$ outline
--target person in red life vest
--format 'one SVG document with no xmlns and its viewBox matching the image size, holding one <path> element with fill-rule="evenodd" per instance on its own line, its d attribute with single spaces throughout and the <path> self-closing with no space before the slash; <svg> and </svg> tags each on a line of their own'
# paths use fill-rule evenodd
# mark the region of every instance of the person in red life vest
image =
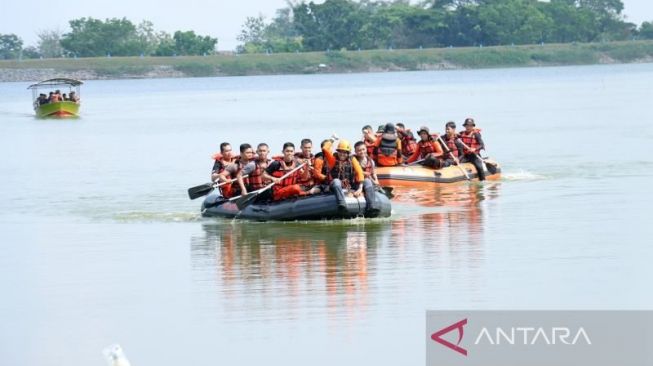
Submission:
<svg viewBox="0 0 653 366">
<path fill-rule="evenodd" d="M 311 194 L 321 193 L 321 187 L 317 184 L 319 179 L 316 179 L 316 173 L 314 168 L 315 162 L 315 157 L 312 153 L 312 139 L 304 138 L 300 144 L 301 152 L 296 153 L 295 156 L 301 163 L 305 163 L 309 171 L 308 178 L 304 180 L 300 180 L 298 183 L 303 186 L 302 187 L 304 191 L 309 191 L 310 195 Z"/>
<path fill-rule="evenodd" d="M 389 123 L 384 126 L 383 134 L 376 140 L 375 147 L 375 153 L 376 161 L 379 166 L 395 166 L 401 164 L 403 160 L 402 152 L 402 145 L 395 128 L 394 124 Z"/>
<path fill-rule="evenodd" d="M 211 177 L 211 181 L 214 182 L 218 179 L 219 174 L 224 170 L 226 166 L 234 162 L 235 159 L 232 153 L 231 145 L 227 142 L 220 143 L 220 153 L 213 154 L 214 164 L 212 170 Z"/>
<path fill-rule="evenodd" d="M 247 190 L 246 186 L 248 183 L 247 178 L 243 178 L 244 175 L 249 175 L 254 169 L 254 164 L 250 164 L 254 156 L 253 150 L 250 144 L 245 143 L 240 145 L 240 157 L 230 164 L 225 167 L 218 177 L 219 182 L 229 182 L 221 186 L 222 197 L 231 198 L 243 194 L 247 194 Z M 234 178 L 237 180 L 234 183 L 230 182 Z"/>
<path fill-rule="evenodd" d="M 337 157 L 333 154 L 331 150 L 334 140 L 329 140 L 322 148 L 327 167 L 329 184 L 330 191 L 335 194 L 340 209 L 346 210 L 345 191 L 352 192 L 354 197 L 358 197 L 364 194 L 366 202 L 366 213 L 372 217 L 379 212 L 378 205 L 376 201 L 375 190 L 374 186 L 371 180 L 365 177 L 364 173 L 357 159 L 350 156 L 351 150 L 351 146 L 347 140 L 340 140 L 337 147 L 336 152 Z"/>
<path fill-rule="evenodd" d="M 367 125 L 362 128 L 362 140 L 366 147 L 367 151 L 367 155 L 373 159 L 374 159 L 374 152 L 376 148 L 376 135 L 370 125 Z"/>
<path fill-rule="evenodd" d="M 443 146 L 441 142 L 441 145 L 444 151 L 444 155 L 445 159 L 444 162 L 445 166 L 455 165 L 456 162 L 452 155 L 457 159 L 460 159 L 463 155 L 463 146 L 457 135 L 456 130 L 456 125 L 454 121 L 450 121 L 445 124 L 445 134 L 441 137 L 444 144 Z"/>
<path fill-rule="evenodd" d="M 422 165 L 436 169 L 439 169 L 443 167 L 443 151 L 441 145 L 433 139 L 427 126 L 422 126 L 418 131 L 418 135 L 420 136 L 420 140 L 417 144 L 417 148 L 411 157 L 407 161 L 408 164 L 415 162 L 419 160 L 423 160 Z"/>
<path fill-rule="evenodd" d="M 417 147 L 417 143 L 413 134 L 410 129 L 406 129 L 404 123 L 397 123 L 396 127 L 397 133 L 401 141 L 402 145 L 402 156 L 409 157 L 413 155 L 415 150 Z"/>
<path fill-rule="evenodd" d="M 380 186 L 376 173 L 375 169 L 376 165 L 374 161 L 367 154 L 367 152 L 364 141 L 359 141 L 354 144 L 355 157 L 358 162 L 363 170 L 364 177 L 371 180 L 374 185 Z"/>
<path fill-rule="evenodd" d="M 294 144 L 290 142 L 286 142 L 283 146 L 283 158 L 280 160 L 275 160 L 270 163 L 264 173 L 264 177 L 275 183 L 272 189 L 272 198 L 276 201 L 298 196 L 303 196 L 308 194 L 298 182 L 304 180 L 308 179 L 310 173 L 308 168 L 303 168 L 295 172 L 282 180 L 280 179 L 283 175 L 292 170 L 301 164 L 299 160 L 295 158 L 295 148 Z"/>
<path fill-rule="evenodd" d="M 271 182 L 264 177 L 264 173 L 271 161 L 268 157 L 269 151 L 269 146 L 265 143 L 261 143 L 257 145 L 256 156 L 250 164 L 253 164 L 253 168 L 249 174 L 247 188 L 249 192 L 254 191 L 262 188 Z M 269 191 L 261 193 L 264 194 Z"/>
<path fill-rule="evenodd" d="M 460 132 L 458 136 L 463 147 L 463 157 L 462 162 L 470 162 L 475 166 L 479 180 L 485 180 L 485 175 L 483 163 L 479 158 L 480 151 L 484 149 L 484 143 L 481 134 L 481 130 L 475 127 L 475 122 L 473 118 L 466 118 L 463 124 L 465 131 Z"/>
</svg>

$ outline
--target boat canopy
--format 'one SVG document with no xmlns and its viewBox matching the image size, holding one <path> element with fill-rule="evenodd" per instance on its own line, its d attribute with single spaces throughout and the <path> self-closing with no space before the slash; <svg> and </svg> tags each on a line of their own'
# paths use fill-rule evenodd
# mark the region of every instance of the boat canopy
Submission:
<svg viewBox="0 0 653 366">
<path fill-rule="evenodd" d="M 60 86 L 66 85 L 76 87 L 83 84 L 83 82 L 78 80 L 66 78 L 54 78 L 52 79 L 45 80 L 35 84 L 30 85 L 27 89 L 35 89 L 43 87 L 47 87 Z"/>
</svg>

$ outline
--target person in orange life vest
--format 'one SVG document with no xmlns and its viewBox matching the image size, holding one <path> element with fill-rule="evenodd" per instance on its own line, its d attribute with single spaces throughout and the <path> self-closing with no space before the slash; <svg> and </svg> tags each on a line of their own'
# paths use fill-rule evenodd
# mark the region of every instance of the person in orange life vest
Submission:
<svg viewBox="0 0 653 366">
<path fill-rule="evenodd" d="M 312 153 L 312 140 L 307 138 L 301 140 L 300 144 L 301 152 L 296 153 L 295 156 L 301 163 L 306 163 L 306 168 L 308 168 L 309 172 L 308 178 L 305 180 L 300 180 L 299 184 L 303 186 L 303 190 L 307 191 L 311 194 L 320 193 L 322 188 L 316 185 L 316 181 L 315 177 L 316 173 L 314 168 L 315 162 L 315 157 Z"/>
<path fill-rule="evenodd" d="M 414 152 L 417 147 L 417 143 L 413 134 L 410 129 L 406 129 L 404 123 L 397 123 L 396 127 L 397 133 L 402 143 L 402 152 L 403 156 L 408 157 L 412 156 Z"/>
<path fill-rule="evenodd" d="M 272 189 L 272 196 L 275 201 L 289 198 L 297 196 L 303 196 L 308 194 L 297 181 L 309 179 L 309 169 L 303 168 L 295 172 L 282 180 L 279 178 L 287 173 L 301 164 L 295 157 L 295 149 L 294 144 L 290 142 L 286 142 L 283 146 L 283 159 L 272 161 L 265 170 L 264 177 L 275 183 Z"/>
<path fill-rule="evenodd" d="M 232 153 L 231 145 L 227 142 L 220 143 L 220 153 L 213 154 L 214 164 L 212 170 L 211 177 L 211 181 L 214 182 L 218 179 L 219 174 L 224 170 L 226 166 L 234 162 L 235 159 Z"/>
<path fill-rule="evenodd" d="M 445 124 L 445 134 L 441 137 L 444 144 L 440 143 L 444 151 L 445 161 L 444 159 L 445 166 L 455 165 L 456 163 L 454 158 L 452 158 L 451 153 L 457 159 L 462 158 L 463 154 L 463 146 L 458 137 L 456 131 L 456 125 L 454 121 L 450 121 Z"/>
<path fill-rule="evenodd" d="M 421 165 L 427 166 L 435 169 L 439 169 L 443 167 L 443 151 L 441 145 L 433 139 L 427 126 L 422 126 L 418 131 L 421 140 L 417 144 L 417 148 L 411 157 L 407 161 L 408 164 L 412 163 L 420 159 L 424 159 Z"/>
<path fill-rule="evenodd" d="M 367 150 L 363 141 L 359 141 L 354 144 L 355 157 L 358 162 L 363 170 L 364 177 L 370 179 L 375 186 L 380 186 L 376 173 L 375 169 L 376 165 L 374 161 L 367 154 Z"/>
<path fill-rule="evenodd" d="M 402 152 L 402 146 L 401 141 L 397 135 L 394 124 L 389 123 L 384 126 L 383 134 L 376 140 L 375 147 L 375 151 L 376 161 L 379 166 L 395 166 L 401 164 L 403 160 Z"/>
<path fill-rule="evenodd" d="M 312 174 L 316 184 L 320 185 L 321 191 L 325 191 L 328 186 L 323 185 L 327 179 L 327 166 L 324 159 L 324 154 L 322 151 L 325 145 L 329 140 L 322 140 L 320 147 L 320 152 L 316 153 L 315 156 L 313 170 Z"/>
<path fill-rule="evenodd" d="M 232 163 L 226 166 L 223 171 L 219 174 L 218 179 L 220 183 L 227 182 L 235 178 L 237 179 L 236 184 L 232 183 L 227 183 L 220 187 L 223 197 L 230 198 L 247 193 L 247 178 L 243 178 L 243 175 L 248 175 L 255 169 L 255 165 L 252 161 L 254 156 L 253 150 L 250 144 L 245 143 L 240 145 L 240 157 Z"/>
<path fill-rule="evenodd" d="M 463 124 L 465 131 L 460 132 L 458 136 L 463 146 L 463 162 L 470 162 L 475 166 L 479 180 L 485 180 L 485 174 L 483 164 L 478 155 L 484 148 L 484 143 L 481 134 L 481 130 L 475 127 L 475 122 L 473 118 L 467 118 Z"/>
<path fill-rule="evenodd" d="M 362 128 L 362 140 L 364 143 L 366 147 L 367 151 L 367 155 L 373 159 L 374 159 L 374 155 L 376 140 L 376 135 L 370 125 L 367 125 Z"/>
<path fill-rule="evenodd" d="M 265 143 L 261 143 L 257 145 L 256 156 L 249 164 L 253 164 L 253 168 L 249 174 L 247 189 L 249 192 L 260 189 L 266 186 L 270 181 L 264 178 L 264 173 L 271 161 L 268 157 L 269 151 L 269 146 Z M 264 194 L 268 191 L 261 193 Z"/>
<path fill-rule="evenodd" d="M 334 140 L 329 140 L 323 147 L 323 152 L 325 160 L 327 164 L 328 178 L 330 181 L 329 189 L 335 194 L 340 209 L 346 210 L 345 190 L 352 191 L 353 197 L 359 197 L 364 193 L 366 201 L 366 211 L 369 215 L 373 215 L 379 212 L 378 205 L 376 201 L 375 189 L 371 179 L 365 177 L 364 173 L 357 159 L 350 156 L 351 150 L 351 146 L 347 140 L 340 140 L 336 150 L 337 158 L 331 151 Z"/>
</svg>

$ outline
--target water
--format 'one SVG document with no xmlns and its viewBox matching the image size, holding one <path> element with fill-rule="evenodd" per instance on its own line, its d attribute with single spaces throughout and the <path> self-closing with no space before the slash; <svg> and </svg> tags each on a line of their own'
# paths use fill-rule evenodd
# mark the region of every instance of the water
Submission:
<svg viewBox="0 0 653 366">
<path fill-rule="evenodd" d="M 649 279 L 653 277 L 650 181 L 653 177 L 651 93 L 653 64 L 632 65 L 343 75 L 280 76 L 155 80 L 89 81 L 82 90 L 82 118 L 77 120 L 34 120 L 26 83 L 0 83 L 0 250 L 0 365 L 103 365 L 102 349 L 113 342 L 121 344 L 133 365 L 332 364 L 422 365 L 424 361 L 424 310 L 431 309 L 645 309 L 653 307 Z M 268 142 L 276 153 L 284 142 L 310 137 L 317 143 L 334 132 L 356 140 L 362 125 L 393 121 L 440 130 L 448 119 L 459 122 L 473 115 L 484 134 L 489 154 L 501 162 L 505 173 L 500 181 L 456 185 L 420 190 L 397 187 L 392 219 L 309 223 L 251 223 L 200 219 L 198 201 L 188 201 L 185 190 L 208 180 L 212 154 L 221 142 Z"/>
</svg>

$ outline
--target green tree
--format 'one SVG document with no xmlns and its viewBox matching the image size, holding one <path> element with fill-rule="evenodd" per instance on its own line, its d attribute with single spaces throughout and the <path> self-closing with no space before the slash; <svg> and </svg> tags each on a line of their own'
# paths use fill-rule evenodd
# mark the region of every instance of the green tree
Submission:
<svg viewBox="0 0 653 366">
<path fill-rule="evenodd" d="M 0 59 L 15 59 L 19 57 L 21 53 L 23 43 L 21 39 L 17 35 L 13 34 L 0 34 Z"/>
<path fill-rule="evenodd" d="M 39 39 L 37 44 L 38 50 L 41 56 L 45 58 L 55 58 L 62 57 L 64 53 L 64 49 L 61 45 L 61 39 L 62 33 L 58 30 L 43 30 L 38 33 L 38 37 Z"/>
<path fill-rule="evenodd" d="M 204 36 L 196 35 L 194 31 L 188 31 L 184 32 L 180 31 L 176 31 L 173 36 L 173 38 L 175 45 L 175 53 L 178 55 L 194 55 L 213 54 L 218 41 L 217 38 L 212 38 L 208 36 Z"/>
<path fill-rule="evenodd" d="M 368 20 L 366 14 L 362 11 L 359 4 L 349 0 L 327 0 L 322 4 L 308 3 L 301 3 L 293 7 L 293 23 L 295 28 L 302 36 L 304 47 L 308 50 L 316 51 L 321 50 L 355 49 L 362 46 L 361 29 Z"/>
<path fill-rule="evenodd" d="M 25 47 L 22 51 L 22 57 L 30 59 L 37 59 L 41 57 L 42 56 L 38 49 L 36 47 L 32 46 L 27 46 L 29 47 Z"/>
<path fill-rule="evenodd" d="M 91 57 L 104 56 L 108 54 L 116 56 L 127 56 L 140 54 L 139 45 L 137 39 L 136 28 L 133 23 L 125 18 L 119 19 L 115 18 L 104 21 L 92 18 L 81 18 L 69 21 L 71 32 L 64 34 L 61 40 L 61 44 L 65 51 L 72 54 L 83 57 Z"/>
<path fill-rule="evenodd" d="M 639 34 L 641 38 L 646 39 L 653 39 L 653 21 L 649 22 L 643 22 L 640 27 L 639 30 Z"/>
</svg>

